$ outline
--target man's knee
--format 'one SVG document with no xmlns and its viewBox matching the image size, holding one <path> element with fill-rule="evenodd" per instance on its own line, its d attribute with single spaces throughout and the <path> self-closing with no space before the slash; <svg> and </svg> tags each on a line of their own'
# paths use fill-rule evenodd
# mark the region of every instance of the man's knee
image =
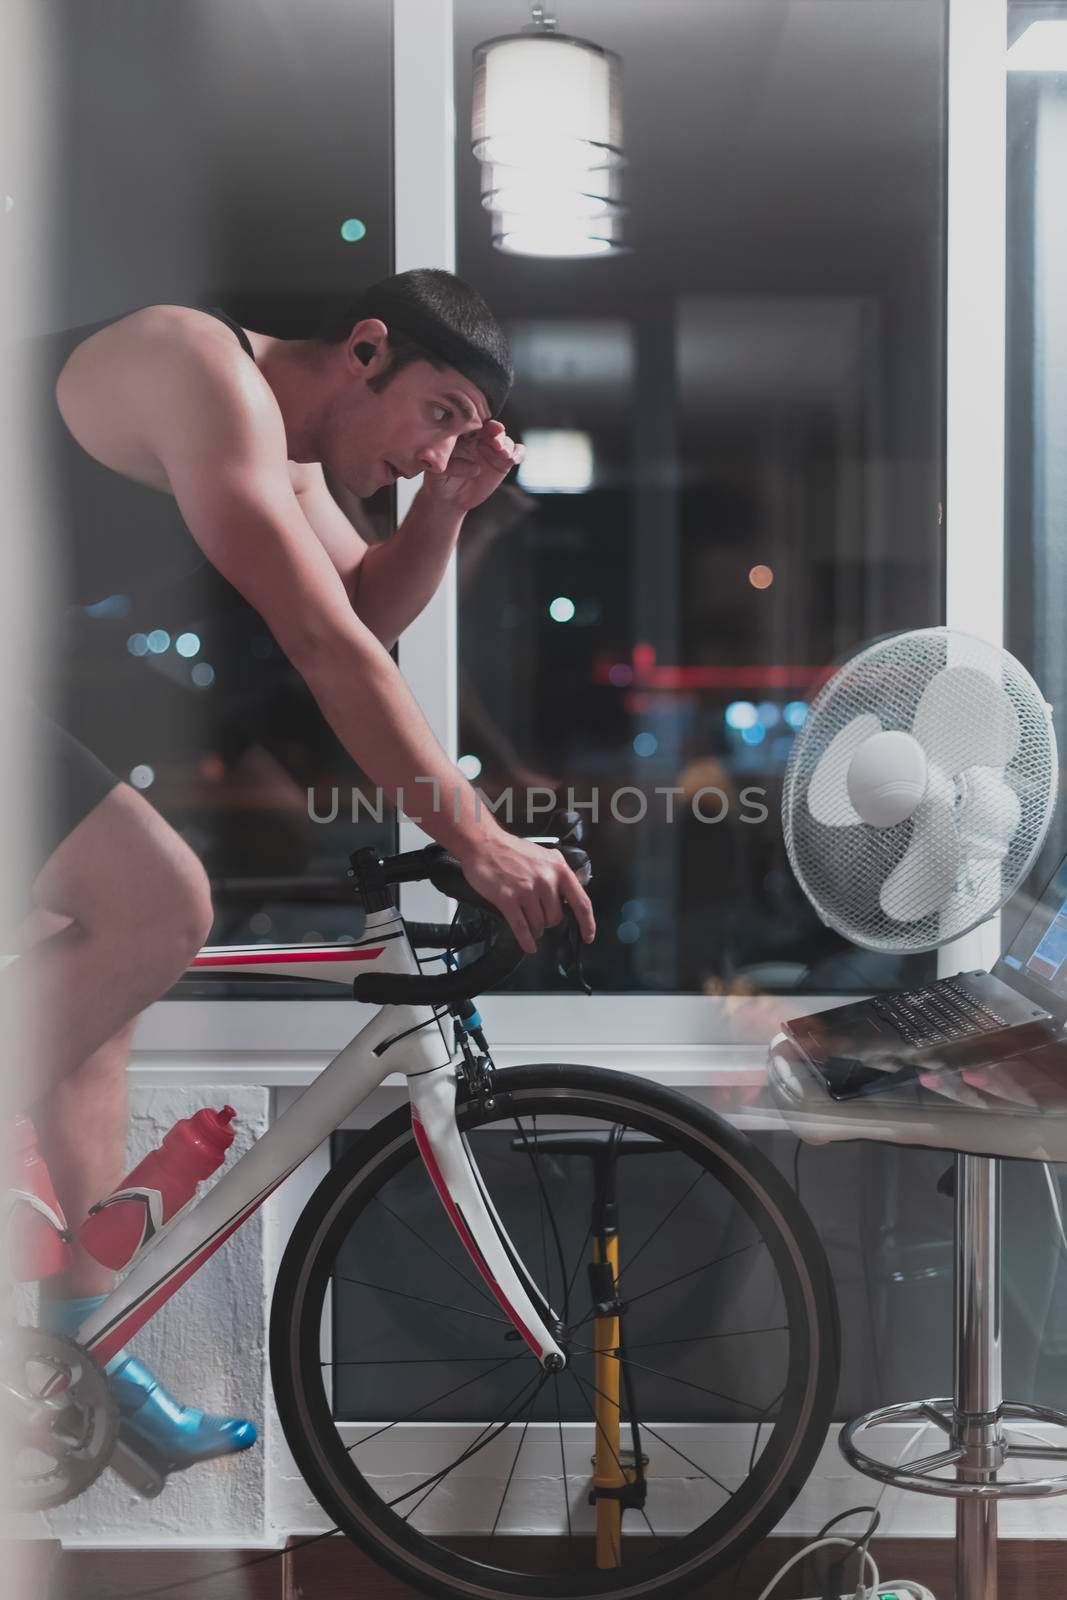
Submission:
<svg viewBox="0 0 1067 1600">
<path fill-rule="evenodd" d="M 182 849 L 160 864 L 152 895 L 154 915 L 148 920 L 152 931 L 159 934 L 170 946 L 175 964 L 183 969 L 208 940 L 213 920 L 210 886 L 205 870 L 191 849 L 175 836 Z"/>
<path fill-rule="evenodd" d="M 178 972 L 207 940 L 212 922 L 210 888 L 206 873 L 193 851 L 143 798 L 123 784 L 106 797 L 61 844 L 39 876 L 34 890 L 38 903 L 50 911 L 68 917 L 89 934 L 100 932 L 149 964 Z"/>
</svg>

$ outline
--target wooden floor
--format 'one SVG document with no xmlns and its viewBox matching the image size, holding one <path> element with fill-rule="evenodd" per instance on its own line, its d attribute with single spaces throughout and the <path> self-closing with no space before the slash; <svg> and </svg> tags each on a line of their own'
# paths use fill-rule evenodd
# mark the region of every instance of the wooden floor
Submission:
<svg viewBox="0 0 1067 1600">
<path fill-rule="evenodd" d="M 23 1582 L 24 1594 L 9 1596 L 9 1600 L 195 1600 L 357 1600 L 412 1600 L 419 1593 L 384 1572 L 347 1541 L 335 1536 L 275 1553 L 213 1550 L 201 1552 L 168 1550 L 64 1551 L 46 1543 L 32 1548 L 35 1572 Z M 998 1600 L 1067 1600 L 1067 1542 L 1003 1540 L 1001 1544 Z M 908 1577 L 926 1584 L 938 1600 L 954 1600 L 954 1553 L 949 1540 L 891 1540 L 876 1542 L 872 1549 L 884 1579 Z M 702 1600 L 755 1600 L 774 1573 L 805 1541 L 771 1538 L 752 1554 L 735 1586 L 732 1573 L 693 1592 Z M 804 1600 L 819 1593 L 811 1565 L 806 1563 L 785 1578 L 774 1592 L 775 1600 Z"/>
</svg>

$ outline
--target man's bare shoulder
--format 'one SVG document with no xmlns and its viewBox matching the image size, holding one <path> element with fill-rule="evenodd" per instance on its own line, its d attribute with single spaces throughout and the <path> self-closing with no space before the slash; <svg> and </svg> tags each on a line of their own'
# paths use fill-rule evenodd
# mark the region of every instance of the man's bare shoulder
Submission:
<svg viewBox="0 0 1067 1600">
<path fill-rule="evenodd" d="M 234 445 L 250 428 L 269 438 L 276 432 L 284 461 L 284 427 L 271 389 L 230 329 L 219 320 L 194 309 L 163 304 L 141 308 L 99 330 L 75 349 L 59 377 L 55 395 L 70 429 L 89 451 L 121 471 L 153 481 L 158 478 L 166 443 L 174 444 L 175 429 L 191 447 L 209 442 Z"/>
<path fill-rule="evenodd" d="M 220 377 L 232 376 L 252 378 L 251 390 L 268 387 L 231 330 L 217 318 L 192 308 L 162 304 L 138 309 L 97 331 L 75 348 L 59 377 L 73 388 L 76 383 L 147 374 L 159 377 L 169 370 L 200 371 Z"/>
</svg>

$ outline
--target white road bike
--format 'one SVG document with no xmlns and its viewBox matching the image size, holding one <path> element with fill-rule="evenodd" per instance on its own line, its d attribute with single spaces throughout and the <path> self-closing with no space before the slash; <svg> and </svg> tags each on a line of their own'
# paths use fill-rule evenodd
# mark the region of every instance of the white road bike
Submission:
<svg viewBox="0 0 1067 1600">
<path fill-rule="evenodd" d="M 199 1199 L 145 1245 L 126 1276 L 70 1341 L 31 1327 L 6 1332 L 0 1400 L 13 1435 L 20 1503 L 39 1508 L 74 1498 L 109 1465 L 148 1496 L 163 1489 L 164 1473 L 123 1441 L 103 1366 L 390 1073 L 406 1076 L 411 1102 L 347 1142 L 296 1224 L 275 1284 L 270 1331 L 271 1376 L 285 1437 L 304 1479 L 334 1525 L 389 1571 L 441 1600 L 665 1596 L 685 1593 L 739 1560 L 775 1525 L 803 1485 L 826 1435 L 838 1379 L 838 1323 L 833 1288 L 818 1236 L 783 1176 L 742 1134 L 690 1099 L 631 1074 L 559 1063 L 495 1069 L 473 996 L 506 980 L 523 959 L 503 919 L 469 888 L 455 859 L 436 846 L 386 858 L 365 849 L 352 857 L 352 886 L 367 915 L 357 944 L 205 948 L 193 969 L 341 980 L 380 1010 L 264 1135 Z M 452 925 L 405 922 L 392 904 L 394 885 L 428 879 L 461 905 Z M 584 879 L 590 869 L 572 816 L 551 840 Z M 570 957 L 580 977 L 575 930 L 569 926 Z"/>
</svg>

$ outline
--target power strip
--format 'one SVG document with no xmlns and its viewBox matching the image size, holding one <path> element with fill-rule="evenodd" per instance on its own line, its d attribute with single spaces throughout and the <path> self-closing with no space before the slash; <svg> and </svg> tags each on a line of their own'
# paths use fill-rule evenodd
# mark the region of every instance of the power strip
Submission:
<svg viewBox="0 0 1067 1600">
<path fill-rule="evenodd" d="M 904 1580 L 891 1585 L 879 1584 L 876 1598 L 870 1590 L 864 1589 L 842 1596 L 840 1600 L 857 1600 L 857 1596 L 870 1596 L 870 1600 L 935 1600 L 935 1596 L 922 1585 L 910 1580 Z M 817 1596 L 810 1599 L 817 1600 Z"/>
</svg>

